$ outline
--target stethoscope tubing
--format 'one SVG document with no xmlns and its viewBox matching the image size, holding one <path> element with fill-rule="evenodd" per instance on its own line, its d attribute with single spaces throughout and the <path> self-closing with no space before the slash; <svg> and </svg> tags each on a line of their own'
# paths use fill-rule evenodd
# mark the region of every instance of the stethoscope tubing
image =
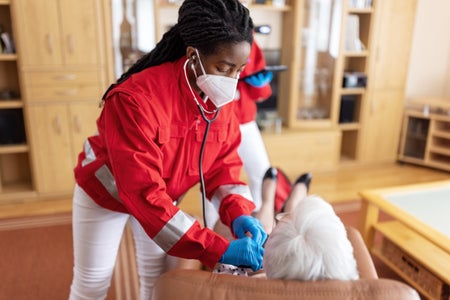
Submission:
<svg viewBox="0 0 450 300">
<path fill-rule="evenodd" d="M 207 118 L 203 109 L 200 104 L 197 104 L 200 112 L 203 119 L 206 123 L 206 128 L 204 133 L 199 156 L 199 165 L 200 183 L 202 199 L 202 212 L 204 225 L 205 229 L 207 227 L 206 212 L 206 192 L 204 180 L 203 167 L 203 157 L 206 144 L 207 136 L 212 122 L 217 119 L 220 109 L 220 107 L 216 110 L 214 115 L 211 119 Z"/>
</svg>

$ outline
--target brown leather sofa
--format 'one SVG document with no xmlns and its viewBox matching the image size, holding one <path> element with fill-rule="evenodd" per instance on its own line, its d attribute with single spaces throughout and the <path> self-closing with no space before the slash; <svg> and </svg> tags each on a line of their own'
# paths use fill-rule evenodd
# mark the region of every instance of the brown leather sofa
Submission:
<svg viewBox="0 0 450 300">
<path fill-rule="evenodd" d="M 246 277 L 230 275 L 218 274 L 203 270 L 187 270 L 179 269 L 167 272 L 160 277 L 156 283 L 153 294 L 153 300 L 187 299 L 212 300 L 249 299 L 267 300 L 289 299 L 362 299 L 394 299 L 398 300 L 409 299 L 421 300 L 418 293 L 411 287 L 399 281 L 378 278 L 372 259 L 359 233 L 355 228 L 347 227 L 348 237 L 354 248 L 354 252 L 358 267 L 360 279 L 352 281 L 329 280 L 325 281 L 304 281 L 267 279 L 263 276 L 253 277 Z"/>
</svg>

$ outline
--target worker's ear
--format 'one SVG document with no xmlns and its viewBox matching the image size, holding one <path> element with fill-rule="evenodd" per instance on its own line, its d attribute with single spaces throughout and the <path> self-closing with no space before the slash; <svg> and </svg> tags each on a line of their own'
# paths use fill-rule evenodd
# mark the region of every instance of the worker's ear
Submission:
<svg viewBox="0 0 450 300">
<path fill-rule="evenodd" d="M 194 47 L 190 46 L 189 45 L 186 49 L 186 57 L 194 62 L 197 58 L 196 52 Z"/>
</svg>

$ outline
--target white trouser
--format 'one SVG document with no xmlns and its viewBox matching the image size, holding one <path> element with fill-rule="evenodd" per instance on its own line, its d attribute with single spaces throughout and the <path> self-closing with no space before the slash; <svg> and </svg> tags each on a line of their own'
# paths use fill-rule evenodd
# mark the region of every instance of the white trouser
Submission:
<svg viewBox="0 0 450 300">
<path fill-rule="evenodd" d="M 256 206 L 255 211 L 259 211 L 262 204 L 262 183 L 264 174 L 271 166 L 267 152 L 259 129 L 255 120 L 241 125 L 240 128 L 242 138 L 241 143 L 238 149 L 238 152 L 240 156 L 248 179 L 248 183 L 254 202 Z M 206 219 L 209 227 L 212 228 L 219 218 L 217 211 L 209 201 L 207 201 L 206 210 Z"/>
<path fill-rule="evenodd" d="M 69 299 L 105 299 L 110 285 L 122 236 L 126 223 L 130 221 L 135 242 L 139 277 L 140 281 L 140 299 L 145 300 L 151 299 L 152 289 L 156 280 L 165 270 L 166 253 L 152 241 L 135 218 L 127 214 L 115 212 L 101 207 L 94 202 L 77 184 L 74 191 L 73 206 L 73 231 L 74 253 L 74 275 Z"/>
</svg>

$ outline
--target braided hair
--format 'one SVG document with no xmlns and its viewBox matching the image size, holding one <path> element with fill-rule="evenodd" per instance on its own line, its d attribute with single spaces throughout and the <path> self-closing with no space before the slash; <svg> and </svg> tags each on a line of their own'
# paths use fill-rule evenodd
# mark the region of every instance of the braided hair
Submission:
<svg viewBox="0 0 450 300">
<path fill-rule="evenodd" d="M 163 36 L 152 51 L 142 57 L 132 66 L 118 79 L 117 83 L 121 83 L 133 74 L 141 71 L 149 67 L 159 65 L 165 62 L 174 61 L 185 55 L 187 46 L 191 46 L 196 48 L 206 55 L 214 54 L 219 48 L 230 43 L 239 43 L 245 41 L 252 43 L 253 22 L 247 9 L 237 0 L 185 0 L 179 9 L 178 14 L 178 22 L 168 31 Z"/>
</svg>

